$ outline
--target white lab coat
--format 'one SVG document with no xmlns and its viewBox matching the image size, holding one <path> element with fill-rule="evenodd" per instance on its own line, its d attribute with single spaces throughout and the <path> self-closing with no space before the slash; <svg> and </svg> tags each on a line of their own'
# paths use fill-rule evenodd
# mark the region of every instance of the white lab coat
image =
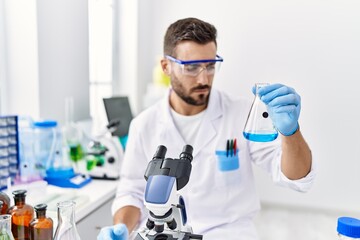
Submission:
<svg viewBox="0 0 360 240">
<path fill-rule="evenodd" d="M 189 182 L 180 192 L 185 200 L 189 223 L 192 227 L 195 234 L 203 234 L 205 240 L 232 239 L 256 240 L 257 236 L 255 228 L 252 222 L 253 218 L 260 209 L 259 199 L 256 193 L 252 166 L 252 162 L 258 165 L 270 173 L 275 183 L 289 187 L 298 191 L 308 191 L 315 175 L 313 170 L 303 179 L 291 181 L 280 172 L 281 148 L 281 141 L 280 136 L 276 141 L 265 143 L 256 143 L 245 140 L 242 132 L 252 103 L 241 98 L 234 98 L 212 88 L 208 106 L 202 120 L 197 137 L 192 145 L 194 149 L 193 153 L 192 170 Z M 163 145 L 167 147 L 166 157 L 178 158 L 184 145 L 186 144 L 174 124 L 170 111 L 168 96 L 160 102 L 149 108 L 135 118 L 131 124 L 128 141 L 121 173 L 121 178 L 112 209 L 113 213 L 118 209 L 127 205 L 132 205 L 138 207 L 142 210 L 142 221 L 146 218 L 147 212 L 143 205 L 143 198 L 146 182 L 143 176 L 148 163 L 152 158 L 158 146 Z M 233 139 L 236 138 L 239 151 L 239 157 L 240 167 L 236 170 L 224 172 L 219 170 L 215 150 L 225 150 L 227 139 Z"/>
</svg>

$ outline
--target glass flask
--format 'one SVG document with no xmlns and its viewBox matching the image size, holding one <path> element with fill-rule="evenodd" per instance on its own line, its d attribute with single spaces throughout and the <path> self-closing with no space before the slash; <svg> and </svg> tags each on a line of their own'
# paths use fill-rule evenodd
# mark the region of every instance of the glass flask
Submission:
<svg viewBox="0 0 360 240">
<path fill-rule="evenodd" d="M 3 214 L 5 215 L 0 215 L 0 240 L 14 240 L 14 238 L 11 231 L 11 215 L 7 214 Z"/>
<path fill-rule="evenodd" d="M 15 240 L 30 240 L 29 227 L 30 222 L 34 217 L 34 211 L 33 207 L 25 203 L 26 194 L 26 190 L 15 190 L 17 191 L 13 191 L 15 205 L 10 207 L 8 211 L 9 215 L 10 213 L 12 217 L 12 224 L 11 229 Z"/>
<path fill-rule="evenodd" d="M 77 230 L 75 222 L 75 202 L 73 201 L 64 201 L 57 204 L 58 210 L 57 209 L 58 219 L 58 223 L 55 234 L 54 239 L 55 240 L 80 240 L 80 237 Z"/>
<path fill-rule="evenodd" d="M 244 137 L 250 141 L 259 142 L 267 142 L 272 141 L 276 139 L 278 135 L 278 133 L 273 124 L 268 112 L 265 104 L 261 100 L 258 94 L 258 90 L 262 87 L 268 85 L 268 83 L 255 83 L 255 98 L 252 104 L 245 126 L 243 132 Z"/>
<path fill-rule="evenodd" d="M 50 217 L 46 217 L 46 213 L 47 205 L 45 204 L 39 204 L 35 206 L 34 207 L 36 214 L 36 218 L 33 219 L 30 223 L 30 239 L 33 240 L 52 240 L 53 234 L 53 221 Z"/>
<path fill-rule="evenodd" d="M 0 201 L 2 202 L 2 206 L 0 208 L 1 209 L 0 212 L 2 214 L 6 214 L 8 211 L 8 209 L 10 205 L 10 200 L 9 196 L 5 193 L 4 192 L 0 192 Z"/>
</svg>

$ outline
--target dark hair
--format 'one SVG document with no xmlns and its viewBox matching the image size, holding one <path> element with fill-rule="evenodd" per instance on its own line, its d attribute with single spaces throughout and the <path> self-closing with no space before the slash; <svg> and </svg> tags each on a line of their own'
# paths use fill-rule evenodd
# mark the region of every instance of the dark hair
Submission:
<svg viewBox="0 0 360 240">
<path fill-rule="evenodd" d="M 186 19 L 181 19 L 171 24 L 168 28 L 164 37 L 164 54 L 173 56 L 175 48 L 179 42 L 186 40 L 193 41 L 200 44 L 206 44 L 210 42 L 215 42 L 216 45 L 217 30 L 213 25 L 203 21 L 196 18 L 184 18 Z"/>
</svg>

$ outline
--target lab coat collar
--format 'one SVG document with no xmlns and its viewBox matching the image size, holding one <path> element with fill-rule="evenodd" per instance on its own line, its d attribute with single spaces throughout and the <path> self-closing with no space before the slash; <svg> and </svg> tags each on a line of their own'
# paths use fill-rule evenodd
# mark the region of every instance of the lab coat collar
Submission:
<svg viewBox="0 0 360 240">
<path fill-rule="evenodd" d="M 217 120 L 223 115 L 223 111 L 221 101 L 220 93 L 216 89 L 212 89 L 211 92 L 208 105 L 205 111 L 202 122 L 193 147 L 194 149 L 193 155 L 195 160 L 195 157 L 199 152 L 202 149 L 215 137 L 218 131 L 218 126 L 221 124 L 216 124 L 216 120 Z M 170 105 L 169 100 L 170 94 L 172 90 L 169 89 L 168 93 L 163 100 L 163 104 L 162 106 L 164 119 L 161 119 L 163 126 L 166 126 L 163 133 L 164 141 L 168 143 L 177 144 L 182 148 L 186 143 L 177 129 L 172 119 Z"/>
</svg>

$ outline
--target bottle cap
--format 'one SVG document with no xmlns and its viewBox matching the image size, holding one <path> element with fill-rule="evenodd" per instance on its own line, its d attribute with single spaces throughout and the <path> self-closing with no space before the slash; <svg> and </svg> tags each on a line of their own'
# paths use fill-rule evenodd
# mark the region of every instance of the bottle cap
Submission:
<svg viewBox="0 0 360 240">
<path fill-rule="evenodd" d="M 56 127 L 57 125 L 57 121 L 51 120 L 46 120 L 42 121 L 38 121 L 34 122 L 34 126 L 37 127 L 43 128 Z"/>
<path fill-rule="evenodd" d="M 37 211 L 42 211 L 46 210 L 47 206 L 46 204 L 42 203 L 43 204 L 38 204 L 34 206 L 34 209 Z"/>
<path fill-rule="evenodd" d="M 16 190 L 11 193 L 16 197 L 25 197 L 26 196 L 26 192 L 28 191 L 24 190 L 20 189 L 21 190 Z"/>
<path fill-rule="evenodd" d="M 354 218 L 348 217 L 340 217 L 339 219 L 338 217 L 338 222 L 337 229 L 338 233 L 339 233 L 345 236 L 357 238 L 360 238 L 360 220 Z"/>
</svg>

